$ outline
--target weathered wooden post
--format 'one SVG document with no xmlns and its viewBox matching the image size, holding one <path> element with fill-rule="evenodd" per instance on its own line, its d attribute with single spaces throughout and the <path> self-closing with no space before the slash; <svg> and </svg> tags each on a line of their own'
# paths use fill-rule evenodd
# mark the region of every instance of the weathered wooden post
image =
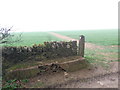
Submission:
<svg viewBox="0 0 120 90">
<path fill-rule="evenodd" d="M 84 57 L 84 53 L 85 41 L 85 37 L 82 35 L 81 34 L 79 41 L 79 55 L 82 57 Z"/>
</svg>

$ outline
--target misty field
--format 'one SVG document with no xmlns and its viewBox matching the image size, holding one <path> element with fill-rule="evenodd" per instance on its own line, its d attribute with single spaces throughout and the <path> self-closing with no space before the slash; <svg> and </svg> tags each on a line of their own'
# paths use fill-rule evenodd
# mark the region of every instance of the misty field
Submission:
<svg viewBox="0 0 120 90">
<path fill-rule="evenodd" d="M 9 46 L 31 46 L 35 44 L 43 44 L 44 42 L 51 41 L 58 41 L 62 40 L 58 38 L 49 34 L 48 32 L 23 32 L 21 38 L 22 39 L 18 42 L 10 44 L 6 44 Z M 12 39 L 16 38 L 19 34 L 22 34 L 20 33 L 14 33 L 12 34 L 16 36 Z"/>
<path fill-rule="evenodd" d="M 76 30 L 73 30 L 69 31 L 53 31 L 53 32 L 63 35 L 67 36 L 72 38 L 79 39 L 79 38 L 80 35 L 84 35 L 86 39 L 86 42 L 93 43 L 99 45 L 117 45 L 119 44 L 120 46 L 120 43 L 118 43 L 118 31 L 116 30 L 78 30 L 80 31 Z M 23 32 L 22 34 L 21 41 L 11 44 L 8 45 L 15 46 L 31 46 L 35 44 L 39 44 L 43 43 L 47 41 L 63 41 L 63 39 L 61 39 L 52 35 L 48 32 Z M 15 35 L 20 33 L 14 33 Z"/>
<path fill-rule="evenodd" d="M 120 43 L 118 41 L 118 30 L 78 30 L 80 31 L 74 30 L 76 31 L 58 31 L 54 32 L 56 33 L 67 36 L 72 38 L 79 39 L 80 34 L 81 35 L 84 35 L 86 39 L 86 42 L 92 43 L 100 45 L 118 45 L 119 44 L 120 46 Z"/>
</svg>

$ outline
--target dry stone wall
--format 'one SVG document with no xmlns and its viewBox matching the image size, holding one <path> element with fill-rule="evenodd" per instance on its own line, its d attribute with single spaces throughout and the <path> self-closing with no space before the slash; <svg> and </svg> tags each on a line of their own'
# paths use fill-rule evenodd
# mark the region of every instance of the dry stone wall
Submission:
<svg viewBox="0 0 120 90">
<path fill-rule="evenodd" d="M 77 55 L 77 41 L 64 42 L 62 41 L 60 42 L 44 42 L 44 44 L 42 44 L 36 45 L 36 44 L 31 47 L 23 46 L 25 47 L 3 47 L 2 52 L 2 57 L 6 60 L 10 60 L 12 62 L 16 63 L 20 61 L 24 61 L 28 59 L 30 57 L 36 57 L 37 55 L 38 59 L 38 60 L 47 59 L 49 59 L 61 57 L 65 57 Z"/>
</svg>

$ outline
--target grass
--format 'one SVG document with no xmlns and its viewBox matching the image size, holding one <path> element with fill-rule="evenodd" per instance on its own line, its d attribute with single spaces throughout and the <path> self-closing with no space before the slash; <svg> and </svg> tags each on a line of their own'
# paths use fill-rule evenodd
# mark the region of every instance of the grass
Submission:
<svg viewBox="0 0 120 90">
<path fill-rule="evenodd" d="M 109 48 L 99 49 L 95 48 L 97 49 L 92 49 L 86 48 L 85 51 L 85 59 L 91 64 L 96 64 L 101 66 L 105 68 L 106 69 L 110 68 L 109 67 L 109 63 L 111 62 L 115 62 L 119 60 L 116 59 L 118 59 L 118 55 L 117 50 L 118 52 L 117 48 Z"/>
<path fill-rule="evenodd" d="M 118 53 L 118 47 L 114 47 L 116 48 L 105 48 L 98 51 L 109 53 L 108 52 L 114 53 Z"/>
<path fill-rule="evenodd" d="M 31 46 L 35 44 L 43 44 L 44 42 L 51 41 L 58 41 L 62 40 L 58 38 L 49 34 L 48 32 L 25 32 L 22 34 L 21 41 L 15 43 L 9 44 L 6 45 L 8 46 Z M 10 41 L 15 40 L 15 38 L 21 33 L 14 33 L 12 34 L 16 36 L 15 37 L 11 39 L 13 40 Z M 7 44 L 3 44 L 5 45 Z"/>
<path fill-rule="evenodd" d="M 27 79 L 32 78 L 38 75 L 36 74 L 39 73 L 39 69 L 37 68 L 32 68 L 34 69 L 29 69 L 22 71 L 24 70 L 20 70 L 12 72 L 7 72 L 3 77 L 4 80 L 6 81 L 6 80 L 19 79 Z"/>
<path fill-rule="evenodd" d="M 9 81 L 4 82 L 4 84 L 2 88 L 4 89 L 2 90 L 6 89 L 4 90 L 13 90 L 17 88 L 24 88 L 24 86 L 23 85 L 28 82 L 30 81 L 27 79 L 20 80 L 14 79 L 11 80 L 7 80 Z"/>
<path fill-rule="evenodd" d="M 97 57 L 92 56 L 94 57 L 90 56 L 85 56 L 85 60 L 91 64 L 95 64 L 101 66 L 106 69 L 108 69 L 110 67 L 107 60 Z M 105 64 L 105 62 L 106 62 L 106 63 Z"/>
<path fill-rule="evenodd" d="M 120 43 L 118 41 L 118 30 L 116 29 L 112 30 L 79 30 L 63 31 L 53 31 L 59 34 L 67 36 L 72 38 L 79 39 L 80 34 L 81 35 L 84 35 L 86 39 L 86 42 L 88 42 L 100 45 L 117 45 L 119 44 L 120 46 Z M 48 41 L 61 41 L 62 39 L 56 37 L 50 34 L 48 33 L 50 32 L 25 32 L 22 35 L 21 40 L 22 41 L 18 42 L 11 44 L 7 45 L 10 46 L 32 46 L 34 44 L 38 44 Z M 15 37 L 11 39 L 15 40 L 16 38 L 20 33 L 14 33 L 12 34 L 16 36 Z"/>
<path fill-rule="evenodd" d="M 31 78 L 37 76 L 40 71 L 40 69 L 36 66 L 35 68 L 25 69 L 26 65 L 28 67 L 29 66 L 30 67 L 34 64 L 31 64 L 31 66 L 27 65 L 31 63 L 29 62 L 28 62 L 28 64 L 21 63 L 21 64 L 14 65 L 14 66 L 8 69 L 6 75 L 4 77 L 5 80 L 16 79 L 26 79 Z M 77 61 L 75 62 L 62 64 L 62 66 L 60 66 L 69 72 L 70 70 L 70 72 L 73 71 L 80 69 L 85 68 L 89 65 L 88 64 L 86 61 L 82 60 L 81 61 Z M 48 60 L 48 63 L 46 59 L 46 61 L 42 63 L 42 65 L 46 64 L 50 64 L 54 62 L 58 61 L 58 65 L 60 62 L 65 62 L 73 60 L 80 58 L 79 56 L 72 56 L 74 57 L 62 58 L 52 60 Z M 17 68 L 21 69 L 19 68 L 23 68 L 23 70 L 19 70 L 11 72 L 8 71 L 19 69 Z M 37 65 L 39 62 L 36 62 Z"/>
<path fill-rule="evenodd" d="M 35 61 L 31 60 L 33 61 L 22 62 L 18 64 L 14 65 L 7 69 L 7 71 L 9 71 L 18 69 L 29 68 L 29 67 L 41 65 L 51 63 L 55 63 L 57 60 L 58 63 L 62 63 L 62 62 L 74 60 L 79 58 L 79 56 L 68 56 L 70 57 L 62 58 L 52 59 L 40 61 Z"/>
<path fill-rule="evenodd" d="M 92 43 L 100 45 L 118 45 L 119 44 L 120 46 L 120 43 L 118 41 L 118 30 L 116 29 L 112 30 L 81 30 L 67 31 L 53 31 L 59 34 L 67 36 L 72 38 L 79 39 L 80 34 L 81 35 L 84 35 L 86 39 L 86 42 Z"/>
<path fill-rule="evenodd" d="M 46 85 L 42 82 L 38 82 L 31 87 L 32 88 L 44 88 L 45 86 Z"/>
<path fill-rule="evenodd" d="M 13 70 L 26 68 L 39 65 L 41 64 L 36 61 L 29 61 L 27 62 L 22 62 L 18 64 L 14 65 L 6 70 L 9 71 Z"/>
<path fill-rule="evenodd" d="M 0 76 L 0 90 L 2 87 L 2 76 Z"/>
</svg>

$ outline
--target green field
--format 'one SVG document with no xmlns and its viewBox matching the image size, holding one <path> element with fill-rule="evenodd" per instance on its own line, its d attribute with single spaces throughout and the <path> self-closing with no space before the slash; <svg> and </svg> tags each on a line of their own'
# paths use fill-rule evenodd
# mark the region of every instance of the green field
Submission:
<svg viewBox="0 0 120 90">
<path fill-rule="evenodd" d="M 119 44 L 120 46 L 120 43 L 118 43 L 118 31 L 116 30 L 72 30 L 70 31 L 53 31 L 53 32 L 63 35 L 67 36 L 72 38 L 79 39 L 80 34 L 81 35 L 84 35 L 86 39 L 86 42 L 88 42 L 100 45 L 115 45 Z M 21 41 L 11 44 L 8 45 L 15 46 L 32 46 L 34 44 L 38 44 L 48 41 L 61 41 L 62 39 L 56 37 L 51 35 L 51 34 L 48 33 L 50 32 L 25 32 L 22 34 Z M 21 33 L 14 33 L 15 36 L 16 36 Z M 15 37 L 12 39 L 17 38 Z"/>
<path fill-rule="evenodd" d="M 79 30 L 69 31 L 55 31 L 55 33 L 56 33 L 67 36 L 72 38 L 79 39 L 79 37 L 80 35 L 84 35 L 86 39 L 86 42 L 88 42 L 100 45 L 118 45 L 119 44 L 120 46 L 120 43 L 118 43 L 118 30 L 116 29 L 112 30 L 81 30 L 77 31 Z"/>
<path fill-rule="evenodd" d="M 11 46 L 31 46 L 35 44 L 39 44 L 43 43 L 47 41 L 58 41 L 62 40 L 58 38 L 49 34 L 48 32 L 26 32 L 22 33 L 22 36 L 20 41 L 15 43 L 9 44 L 6 45 Z M 13 35 L 17 36 L 15 37 L 13 38 L 14 41 L 14 38 L 17 39 L 15 38 L 19 35 L 21 34 L 19 33 L 14 33 Z"/>
</svg>

